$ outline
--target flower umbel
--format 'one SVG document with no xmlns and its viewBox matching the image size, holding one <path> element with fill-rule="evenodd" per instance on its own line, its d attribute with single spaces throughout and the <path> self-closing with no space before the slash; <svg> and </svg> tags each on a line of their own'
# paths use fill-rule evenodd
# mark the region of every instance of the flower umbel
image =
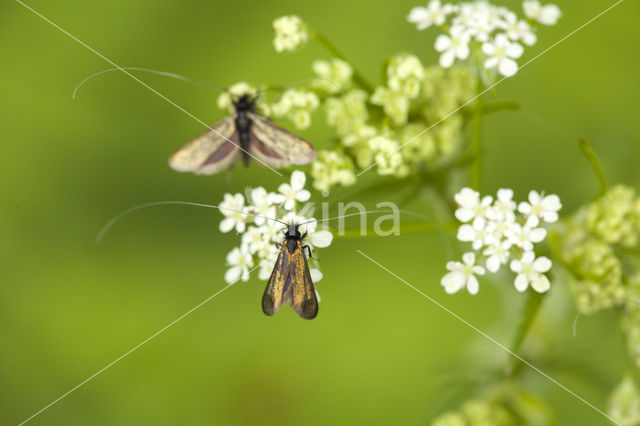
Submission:
<svg viewBox="0 0 640 426">
<path fill-rule="evenodd" d="M 286 50 L 292 51 L 308 40 L 308 34 L 306 24 L 296 15 L 281 16 L 273 22 L 273 28 L 275 33 L 274 42 L 274 47 L 277 52 L 282 52 Z"/>
<path fill-rule="evenodd" d="M 547 234 L 547 229 L 536 227 L 540 223 L 524 216 L 518 221 L 515 214 L 516 206 L 511 189 L 499 189 L 496 198 L 487 195 L 483 197 L 471 188 L 463 188 L 453 196 L 458 206 L 454 216 L 464 224 L 459 227 L 457 237 L 459 241 L 471 243 L 471 248 L 475 251 L 465 253 L 464 264 L 457 262 L 448 262 L 447 266 L 448 272 L 443 278 L 441 282 L 448 293 L 454 293 L 466 287 L 472 295 L 478 292 L 478 282 L 473 274 L 484 275 L 485 268 L 474 270 L 475 262 L 484 260 L 484 265 L 489 272 L 495 273 L 504 265 L 509 264 L 511 270 L 517 274 L 514 283 L 517 290 L 523 292 L 530 286 L 537 292 L 547 292 L 550 287 L 550 281 L 544 274 L 551 269 L 551 262 L 546 256 L 536 257 L 534 250 L 535 244 L 542 242 Z M 530 198 L 531 204 L 542 205 L 542 200 L 550 200 L 544 204 L 548 209 L 536 209 L 536 217 L 542 215 L 550 222 L 557 220 L 557 211 L 561 205 L 558 197 L 553 194 L 543 199 L 537 192 L 531 191 Z M 555 216 L 549 214 L 551 211 Z"/>
</svg>

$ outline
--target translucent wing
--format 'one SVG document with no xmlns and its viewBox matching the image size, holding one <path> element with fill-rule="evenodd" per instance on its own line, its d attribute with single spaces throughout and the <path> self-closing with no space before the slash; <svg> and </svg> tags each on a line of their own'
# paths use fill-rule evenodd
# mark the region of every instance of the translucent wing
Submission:
<svg viewBox="0 0 640 426">
<path fill-rule="evenodd" d="M 237 156 L 240 144 L 238 138 L 233 117 L 226 117 L 216 123 L 209 129 L 177 150 L 171 157 L 169 161 L 171 167 L 177 171 L 186 172 L 193 172 L 197 174 L 213 174 L 232 165 Z M 233 143 L 229 142 L 230 139 Z"/>
<path fill-rule="evenodd" d="M 292 254 L 283 246 L 277 259 L 275 266 L 264 293 L 262 301 L 263 310 L 266 315 L 274 315 L 284 303 L 289 303 L 294 310 L 304 319 L 312 319 L 318 314 L 318 304 L 307 261 L 299 241 L 296 249 Z"/>
<path fill-rule="evenodd" d="M 298 136 L 278 126 L 266 117 L 251 112 L 249 115 L 252 121 L 251 132 L 250 153 L 263 162 L 273 167 L 284 167 L 292 165 L 301 165 L 309 163 L 314 160 L 317 156 L 316 150 L 309 142 Z"/>
</svg>

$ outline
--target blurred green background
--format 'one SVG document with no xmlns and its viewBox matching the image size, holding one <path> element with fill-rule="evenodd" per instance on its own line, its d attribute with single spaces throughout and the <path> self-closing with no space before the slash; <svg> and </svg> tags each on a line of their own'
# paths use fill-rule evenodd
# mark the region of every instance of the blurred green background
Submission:
<svg viewBox="0 0 640 426">
<path fill-rule="evenodd" d="M 166 164 L 171 151 L 202 131 L 202 126 L 127 77 L 114 72 L 87 83 L 72 102 L 72 90 L 83 78 L 110 65 L 18 4 L 9 0 L 0 6 L 2 157 L 0 328 L 0 424 L 17 424 L 224 286 L 225 255 L 237 240 L 218 231 L 218 212 L 172 205 L 138 212 L 117 225 L 100 246 L 93 241 L 100 227 L 119 211 L 142 202 L 175 199 L 215 203 L 222 198 L 225 176 L 204 177 L 175 173 Z M 415 234 L 396 237 L 337 240 L 321 253 L 324 278 L 317 286 L 323 298 L 318 319 L 303 322 L 289 308 L 268 319 L 259 309 L 264 283 L 257 280 L 237 284 L 31 421 L 35 424 L 93 425 L 254 424 L 426 424 L 438 413 L 472 395 L 485 370 L 507 359 L 499 348 L 355 252 L 360 249 L 501 342 L 510 340 L 523 298 L 514 291 L 508 276 L 501 280 L 482 280 L 480 294 L 447 296 L 439 284 L 448 255 L 438 234 Z M 336 44 L 369 79 L 379 83 L 381 60 L 400 51 L 412 51 L 428 65 L 438 60 L 432 46 L 436 32 L 419 32 L 404 20 L 410 8 L 422 2 L 326 1 L 322 2 L 140 1 L 116 0 L 105 2 L 30 0 L 28 4 L 118 64 L 154 68 L 221 85 L 247 80 L 256 83 L 283 84 L 312 76 L 310 63 L 327 55 L 313 42 L 296 54 L 276 54 L 272 47 L 271 20 L 283 14 L 297 13 Z M 595 194 L 598 182 L 575 144 L 579 135 L 587 138 L 600 156 L 611 182 L 640 183 L 639 61 L 637 55 L 639 2 L 628 0 L 497 87 L 492 97 L 522 101 L 523 111 L 493 115 L 486 122 L 486 190 L 512 186 L 521 200 L 531 188 L 559 194 L 568 213 Z M 575 313 L 563 283 L 555 284 L 527 344 L 539 354 L 557 354 L 554 360 L 538 357 L 538 366 L 601 409 L 623 371 L 623 349 L 612 315 L 605 313 L 580 319 L 577 338 L 570 332 Z M 529 369 L 522 382 L 554 409 L 560 424 L 607 424 L 603 416 Z M 214 104 L 219 93 L 156 76 L 137 75 L 203 121 L 212 123 L 224 115 Z M 613 1 L 581 1 L 557 1 L 565 14 L 557 26 L 541 29 L 537 46 L 526 50 L 526 61 L 608 7 Z M 275 189 L 282 179 L 254 163 L 250 169 L 236 169 L 228 190 L 239 191 L 250 185 Z M 318 113 L 315 126 L 300 133 L 319 147 L 328 146 L 327 132 Z M 519 11 L 521 2 L 501 2 Z"/>
</svg>

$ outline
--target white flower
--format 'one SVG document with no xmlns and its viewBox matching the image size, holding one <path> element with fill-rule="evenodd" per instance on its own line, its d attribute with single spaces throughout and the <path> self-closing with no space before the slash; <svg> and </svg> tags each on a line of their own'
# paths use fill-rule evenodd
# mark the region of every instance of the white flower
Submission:
<svg viewBox="0 0 640 426">
<path fill-rule="evenodd" d="M 535 254 L 531 251 L 526 251 L 520 260 L 513 260 L 510 265 L 511 270 L 517 274 L 514 284 L 517 290 L 521 292 L 525 291 L 529 284 L 536 291 L 540 293 L 548 291 L 550 287 L 550 283 L 548 278 L 543 274 L 551 268 L 552 264 L 550 260 L 544 256 L 535 258 Z"/>
<path fill-rule="evenodd" d="M 526 251 L 529 251 L 533 249 L 533 243 L 541 242 L 546 236 L 547 232 L 545 228 L 534 228 L 527 224 L 523 226 L 515 222 L 506 233 L 506 235 L 511 242 L 513 244 L 521 248 Z"/>
<path fill-rule="evenodd" d="M 486 220 L 495 218 L 495 214 L 491 206 L 493 198 L 490 196 L 485 196 L 481 200 L 478 193 L 469 188 L 464 188 L 453 197 L 459 206 L 455 213 L 456 218 L 462 222 L 468 222 L 472 220 L 479 221 L 478 227 L 483 226 Z"/>
<path fill-rule="evenodd" d="M 468 28 L 469 34 L 473 36 L 477 41 L 484 42 L 489 41 L 491 33 L 495 28 L 495 26 L 490 19 L 489 15 L 483 14 L 479 14 L 468 24 Z"/>
<path fill-rule="evenodd" d="M 284 203 L 284 208 L 287 210 L 291 210 L 296 206 L 296 201 L 304 202 L 310 199 L 310 191 L 303 189 L 306 181 L 306 177 L 304 173 L 300 171 L 294 171 L 291 176 L 290 184 L 284 183 L 278 187 L 279 194 L 274 197 L 275 201 L 279 203 Z"/>
<path fill-rule="evenodd" d="M 501 242 L 499 240 L 495 241 L 484 250 L 483 254 L 488 257 L 486 261 L 486 266 L 489 271 L 493 273 L 497 272 L 502 264 L 506 264 L 510 256 L 510 249 L 512 244 L 508 239 Z"/>
<path fill-rule="evenodd" d="M 535 44 L 537 40 L 537 38 L 530 25 L 525 20 L 518 20 L 517 15 L 514 13 L 510 12 L 504 16 L 504 21 L 501 22 L 500 26 L 505 32 L 508 38 L 514 41 L 521 41 L 526 45 L 531 46 Z"/>
<path fill-rule="evenodd" d="M 535 20 L 544 25 L 555 25 L 561 16 L 562 14 L 558 6 L 554 4 L 550 4 L 543 6 L 536 0 L 524 1 L 523 8 L 525 15 L 529 18 Z"/>
<path fill-rule="evenodd" d="M 527 224 L 533 227 L 537 226 L 540 219 L 548 223 L 552 223 L 558 221 L 558 211 L 563 207 L 558 196 L 554 194 L 546 196 L 542 193 L 538 193 L 537 191 L 530 191 L 528 197 L 529 202 L 521 202 L 518 207 L 518 211 L 527 216 Z"/>
<path fill-rule="evenodd" d="M 453 26 L 450 31 L 450 35 L 440 34 L 435 41 L 435 48 L 438 52 L 442 52 L 439 61 L 440 65 L 444 68 L 448 68 L 452 66 L 456 58 L 463 60 L 468 58 L 470 50 L 468 44 L 470 40 L 470 35 L 462 26 Z"/>
<path fill-rule="evenodd" d="M 404 176 L 409 172 L 408 167 L 404 162 L 402 154 L 396 141 L 383 136 L 376 136 L 369 141 L 369 146 L 373 152 L 375 162 L 377 165 L 377 172 L 381 175 L 393 175 L 400 177 Z"/>
<path fill-rule="evenodd" d="M 313 71 L 318 75 L 319 79 L 315 80 L 311 83 L 311 86 L 328 94 L 332 94 L 341 92 L 347 89 L 351 85 L 351 81 L 353 70 L 349 63 L 336 57 L 328 61 L 317 60 L 313 62 L 312 67 Z"/>
<path fill-rule="evenodd" d="M 250 226 L 242 236 L 242 247 L 251 254 L 255 253 L 262 249 L 266 245 L 270 245 L 270 242 L 268 238 L 265 238 L 265 234 L 266 226 L 254 227 L 256 226 Z"/>
<path fill-rule="evenodd" d="M 333 235 L 330 231 L 324 230 L 319 231 L 310 233 L 309 238 L 310 236 L 310 241 L 313 246 L 321 248 L 327 247 L 331 244 L 333 239 Z"/>
<path fill-rule="evenodd" d="M 253 260 L 251 254 L 244 252 L 239 248 L 236 247 L 228 254 L 226 259 L 228 264 L 230 267 L 225 274 L 225 280 L 229 285 L 240 279 L 243 281 L 248 281 L 249 277 L 249 267 L 253 267 Z"/>
<path fill-rule="evenodd" d="M 479 288 L 479 284 L 475 275 L 484 275 L 485 269 L 481 266 L 475 265 L 475 254 L 471 252 L 467 252 L 462 257 L 464 263 L 456 262 L 448 262 L 447 265 L 448 272 L 442 279 L 440 284 L 444 286 L 446 293 L 451 294 L 456 292 L 466 287 L 470 294 L 476 294 Z"/>
<path fill-rule="evenodd" d="M 416 24 L 418 30 L 423 30 L 433 25 L 440 26 L 444 24 L 447 16 L 453 11 L 453 7 L 449 4 L 441 5 L 440 0 L 431 0 L 427 7 L 414 7 L 410 12 L 407 18 L 409 22 Z"/>
<path fill-rule="evenodd" d="M 305 23 L 297 16 L 293 15 L 284 16 L 274 20 L 273 27 L 275 34 L 274 42 L 274 47 L 277 52 L 281 52 L 287 50 L 293 51 L 300 45 L 306 42 L 308 38 L 308 35 Z"/>
<path fill-rule="evenodd" d="M 224 233 L 228 232 L 235 227 L 236 232 L 245 232 L 245 223 L 247 218 L 246 214 L 247 210 L 244 206 L 244 197 L 239 193 L 234 195 L 225 193 L 223 202 L 219 204 L 219 209 L 225 217 L 220 223 L 219 227 L 220 231 Z"/>
<path fill-rule="evenodd" d="M 513 196 L 513 190 L 504 188 L 497 191 L 497 197 L 493 205 L 493 210 L 495 213 L 497 218 L 504 219 L 512 222 L 515 218 L 516 203 L 512 200 Z"/>
<path fill-rule="evenodd" d="M 487 42 L 482 45 L 482 50 L 488 57 L 484 64 L 485 68 L 491 69 L 496 67 L 501 74 L 507 77 L 512 76 L 518 71 L 518 65 L 515 60 L 521 56 L 524 50 L 522 46 L 515 42 L 511 42 L 505 34 L 497 34 L 493 42 Z"/>
<path fill-rule="evenodd" d="M 273 199 L 275 194 L 267 192 L 264 188 L 260 187 L 251 190 L 251 191 L 248 197 L 251 203 L 251 208 L 252 212 L 259 216 L 254 216 L 254 222 L 258 225 L 264 224 L 267 219 L 264 218 L 274 219 L 276 216 L 276 210 Z"/>
<path fill-rule="evenodd" d="M 464 242 L 472 242 L 472 247 L 474 250 L 478 250 L 485 245 L 490 244 L 495 241 L 493 234 L 488 226 L 486 226 L 485 222 L 477 219 L 472 225 L 468 224 L 464 224 L 459 227 L 457 235 L 457 239 Z"/>
</svg>

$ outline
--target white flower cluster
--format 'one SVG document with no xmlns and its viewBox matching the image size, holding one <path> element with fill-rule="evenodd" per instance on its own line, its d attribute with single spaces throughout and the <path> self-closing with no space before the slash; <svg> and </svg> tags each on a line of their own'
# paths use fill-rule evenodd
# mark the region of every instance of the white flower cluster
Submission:
<svg viewBox="0 0 640 426">
<path fill-rule="evenodd" d="M 275 36 L 273 41 L 274 47 L 277 52 L 282 52 L 286 50 L 292 51 L 308 40 L 308 33 L 306 24 L 302 19 L 295 15 L 290 15 L 286 16 L 283 16 L 274 20 L 273 25 Z"/>
<path fill-rule="evenodd" d="M 309 127 L 311 123 L 311 114 L 319 105 L 319 100 L 316 94 L 309 91 L 292 89 L 288 89 L 272 105 L 273 114 L 278 117 L 287 117 L 299 129 L 304 129 Z"/>
<path fill-rule="evenodd" d="M 523 9 L 527 19 L 519 19 L 516 13 L 504 7 L 495 6 L 483 0 L 462 3 L 458 5 L 442 4 L 440 0 L 431 0 L 427 7 L 416 7 L 411 10 L 407 18 L 409 22 L 414 23 L 420 31 L 435 25 L 448 32 L 438 36 L 435 42 L 435 49 L 441 53 L 440 64 L 443 68 L 450 68 L 457 59 L 463 61 L 467 60 L 470 56 L 473 46 L 478 45 L 485 57 L 483 64 L 486 69 L 496 69 L 504 76 L 512 76 L 518 71 L 518 65 L 516 61 L 524 52 L 523 44 L 530 46 L 536 43 L 535 26 L 538 23 L 545 25 L 554 25 L 561 16 L 560 8 L 552 4 L 543 6 L 536 0 L 523 2 Z"/>
<path fill-rule="evenodd" d="M 335 94 L 347 90 L 350 86 L 353 73 L 353 69 L 349 63 L 338 58 L 334 58 L 329 61 L 317 60 L 313 62 L 312 67 L 318 78 L 311 83 L 311 86 L 324 94 Z"/>
<path fill-rule="evenodd" d="M 276 219 L 288 223 L 292 222 L 296 223 L 311 222 L 300 227 L 300 232 L 308 235 L 304 242 L 311 247 L 327 247 L 331 244 L 333 236 L 329 231 L 317 229 L 317 222 L 312 218 L 296 213 L 297 203 L 309 200 L 310 192 L 304 189 L 306 178 L 304 172 L 294 171 L 291 176 L 290 183 L 284 183 L 280 185 L 277 192 L 267 192 L 262 186 L 247 191 L 246 198 L 241 194 L 225 194 L 223 202 L 219 206 L 224 218 L 219 224 L 220 231 L 225 233 L 234 230 L 241 235 L 241 244 L 228 253 L 227 258 L 228 269 L 225 274 L 225 281 L 230 284 L 239 280 L 248 281 L 251 267 L 259 266 L 258 278 L 266 281 L 271 275 L 279 250 L 275 244 L 283 242 L 283 225 L 272 219 Z M 316 257 L 309 259 L 312 279 L 317 283 L 322 277 Z"/>
<path fill-rule="evenodd" d="M 465 223 L 459 227 L 457 237 L 461 241 L 471 243 L 473 251 L 465 253 L 462 257 L 463 262 L 447 262 L 448 273 L 442 278 L 441 283 L 449 294 L 457 292 L 465 288 L 472 294 L 477 294 L 479 285 L 476 275 L 484 275 L 487 270 L 494 274 L 504 265 L 509 264 L 510 270 L 517 274 L 514 282 L 516 290 L 523 292 L 530 286 L 537 292 L 546 292 L 550 287 L 549 279 L 544 275 L 551 267 L 553 263 L 545 256 L 536 257 L 533 245 L 544 240 L 548 231 L 540 226 L 540 222 L 552 223 L 558 220 L 558 212 L 562 206 L 558 195 L 545 195 L 532 190 L 529 194 L 528 201 L 515 205 L 512 189 L 500 189 L 495 200 L 490 196 L 480 197 L 479 193 L 469 188 L 464 188 L 454 196 L 458 207 L 455 213 L 456 218 Z M 480 256 L 485 258 L 484 266 L 477 264 Z M 518 218 L 515 210 L 522 214 Z"/>
</svg>

